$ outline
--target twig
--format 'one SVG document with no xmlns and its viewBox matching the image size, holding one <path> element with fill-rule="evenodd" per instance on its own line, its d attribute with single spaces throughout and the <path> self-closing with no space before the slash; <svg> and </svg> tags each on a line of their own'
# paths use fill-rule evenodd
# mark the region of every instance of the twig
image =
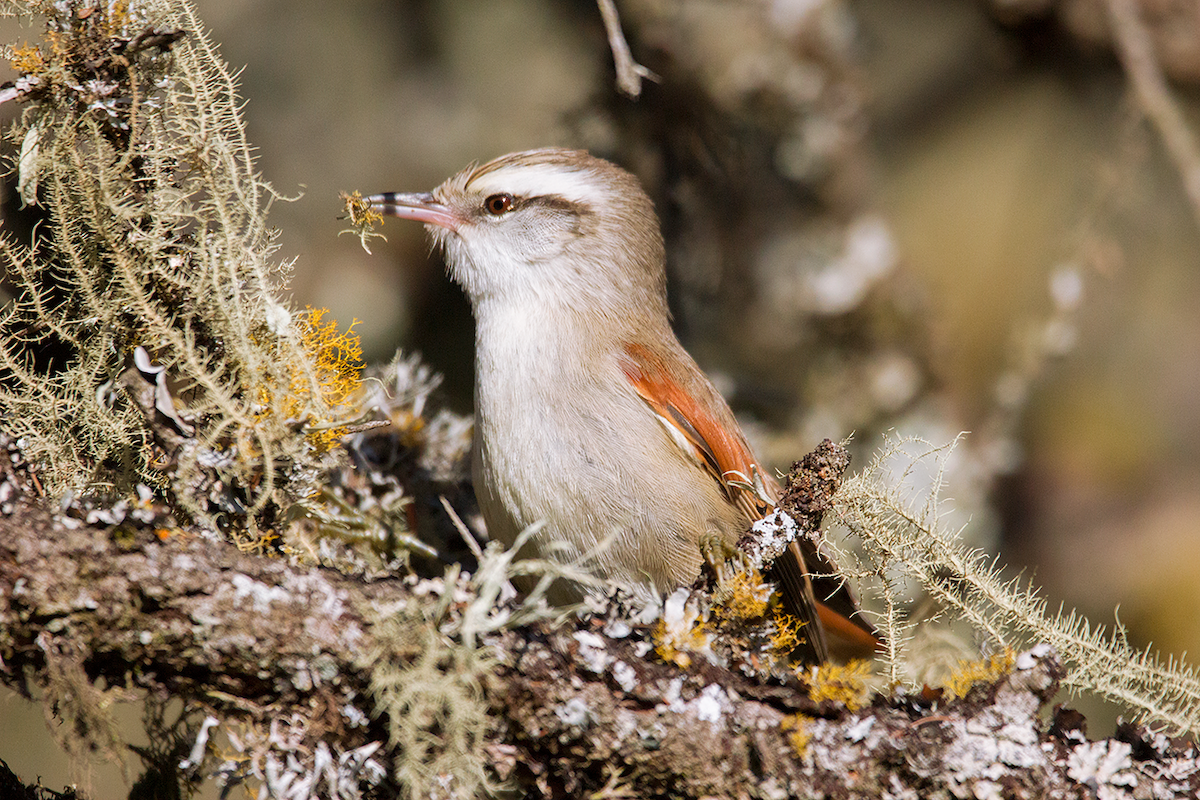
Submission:
<svg viewBox="0 0 1200 800">
<path fill-rule="evenodd" d="M 454 526 L 461 536 L 476 559 L 481 562 L 483 559 L 483 552 L 470 530 L 462 520 L 444 495 L 439 495 L 439 499 L 442 505 L 449 516 Z"/>
<path fill-rule="evenodd" d="M 622 31 L 619 17 L 614 0 L 597 0 L 598 5 L 605 27 L 614 60 L 618 90 L 635 100 L 640 94 L 642 78 L 657 81 L 659 76 L 635 61 Z"/>
<path fill-rule="evenodd" d="M 1159 132 L 1172 162 L 1179 172 L 1194 215 L 1200 224 L 1200 149 L 1169 89 L 1154 51 L 1151 37 L 1139 14 L 1140 4 L 1134 0 L 1106 0 L 1116 50 L 1130 81 L 1135 97 L 1144 114 Z"/>
</svg>

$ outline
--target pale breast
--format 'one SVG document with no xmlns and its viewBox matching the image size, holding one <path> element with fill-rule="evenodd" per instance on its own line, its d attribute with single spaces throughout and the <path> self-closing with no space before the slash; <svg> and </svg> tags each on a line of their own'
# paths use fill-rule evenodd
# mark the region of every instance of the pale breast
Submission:
<svg viewBox="0 0 1200 800">
<path fill-rule="evenodd" d="M 567 547 L 555 557 L 568 560 L 593 551 L 609 536 L 613 539 L 595 559 L 597 570 L 609 578 L 650 585 L 661 593 L 694 579 L 700 568 L 699 538 L 710 532 L 736 541 L 747 521 L 722 495 L 720 487 L 678 448 L 647 406 L 623 380 L 616 360 L 589 371 L 576 360 L 543 349 L 533 353 L 501 352 L 494 341 L 477 353 L 477 417 L 474 474 L 481 509 L 491 535 L 510 544 L 524 527 L 541 520 L 546 524 L 536 538 L 538 552 L 557 539 Z M 522 368 L 512 370 L 514 358 Z"/>
</svg>

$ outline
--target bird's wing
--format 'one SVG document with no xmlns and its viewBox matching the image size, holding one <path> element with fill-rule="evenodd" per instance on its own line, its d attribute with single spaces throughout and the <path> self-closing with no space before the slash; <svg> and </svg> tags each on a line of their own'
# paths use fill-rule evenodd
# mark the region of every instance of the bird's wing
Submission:
<svg viewBox="0 0 1200 800">
<path fill-rule="evenodd" d="M 688 361 L 671 368 L 671 362 L 641 345 L 633 344 L 625 347 L 622 369 L 637 393 L 657 416 L 677 444 L 721 485 L 727 498 L 744 513 L 748 525 L 770 511 L 779 495 L 779 487 L 774 478 L 761 470 L 724 401 L 695 365 Z M 802 623 L 806 643 L 796 655 L 818 663 L 824 662 L 828 655 L 822 618 L 831 612 L 818 608 L 804 554 L 798 544 L 794 542 L 773 566 L 774 576 L 781 585 L 785 608 Z M 696 397 L 702 391 L 709 403 L 702 403 Z"/>
<path fill-rule="evenodd" d="M 720 484 L 728 497 L 751 520 L 759 518 L 773 507 L 779 489 L 771 476 L 762 473 L 734 421 L 720 419 L 710 410 L 726 411 L 725 404 L 705 379 L 703 389 L 717 400 L 705 405 L 696 396 L 696 388 L 685 384 L 672 375 L 665 362 L 641 345 L 628 345 L 621 368 L 638 394 L 654 412 L 675 441 Z"/>
</svg>

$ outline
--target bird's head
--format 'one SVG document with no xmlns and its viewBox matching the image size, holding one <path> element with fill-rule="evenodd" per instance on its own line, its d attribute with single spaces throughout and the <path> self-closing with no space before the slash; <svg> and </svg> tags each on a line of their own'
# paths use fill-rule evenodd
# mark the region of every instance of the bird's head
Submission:
<svg viewBox="0 0 1200 800">
<path fill-rule="evenodd" d="M 464 288 L 474 305 L 491 300 L 597 306 L 606 314 L 624 314 L 635 308 L 665 314 L 665 282 L 663 245 L 652 203 L 631 173 L 582 151 L 550 148 L 508 154 L 485 164 L 466 168 L 429 193 L 386 193 L 366 198 L 379 212 L 424 223 L 434 243 L 443 249 L 451 276 Z"/>
</svg>

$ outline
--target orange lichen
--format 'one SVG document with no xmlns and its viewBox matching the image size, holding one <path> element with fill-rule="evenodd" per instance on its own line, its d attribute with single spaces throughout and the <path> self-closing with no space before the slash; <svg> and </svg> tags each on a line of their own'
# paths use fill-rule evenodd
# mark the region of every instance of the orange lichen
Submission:
<svg viewBox="0 0 1200 800">
<path fill-rule="evenodd" d="M 802 714 L 786 715 L 781 722 L 781 730 L 788 734 L 789 741 L 797 756 L 803 757 L 812 738 L 812 734 L 807 727 L 812 719 Z"/>
<path fill-rule="evenodd" d="M 1011 648 L 1006 648 L 1003 652 L 995 654 L 989 658 L 977 660 L 961 660 L 957 668 L 950 673 L 942 684 L 949 696 L 964 697 L 974 685 L 981 683 L 992 683 L 1011 671 L 1015 657 Z"/>
<path fill-rule="evenodd" d="M 245 533 L 234 532 L 234 544 L 241 552 L 261 556 L 273 554 L 281 539 L 277 531 L 259 531 L 253 530 Z"/>
<path fill-rule="evenodd" d="M 309 309 L 298 319 L 303 346 L 312 358 L 317 374 L 322 398 L 326 404 L 332 407 L 339 407 L 358 391 L 361 385 L 362 355 L 361 339 L 353 330 L 356 321 L 344 332 L 339 331 L 337 321 L 323 322 L 327 309 Z"/>
<path fill-rule="evenodd" d="M 110 4 L 106 14 L 99 21 L 99 27 L 102 33 L 110 37 L 119 35 L 124 29 L 128 22 L 128 10 L 129 4 L 128 0 L 117 0 Z"/>
<path fill-rule="evenodd" d="M 664 621 L 660 621 L 655 627 L 652 633 L 656 654 L 665 662 L 674 664 L 683 669 L 688 669 L 693 661 L 690 652 L 700 650 L 710 645 L 711 633 L 702 622 L 698 622 L 688 630 L 681 633 L 668 627 Z"/>
<path fill-rule="evenodd" d="M 765 582 L 758 570 L 751 567 L 738 565 L 732 572 L 719 576 L 717 585 L 713 593 L 714 610 L 722 619 L 742 621 L 758 619 L 765 615 L 773 589 L 771 585 Z"/>
<path fill-rule="evenodd" d="M 710 653 L 714 633 L 711 627 L 709 612 L 692 598 L 687 598 L 681 589 L 666 599 L 662 616 L 652 631 L 652 640 L 655 646 L 655 653 L 664 661 L 685 669 L 689 667 L 694 653 Z"/>
<path fill-rule="evenodd" d="M 306 439 L 320 453 L 333 447 L 345 432 L 345 428 L 337 424 L 337 420 L 361 388 L 362 354 L 360 337 L 353 331 L 354 323 L 345 332 L 339 331 L 336 320 L 323 321 L 328 310 L 309 308 L 297 316 L 296 323 L 302 347 L 308 357 L 308 363 L 290 365 L 287 391 L 277 398 L 268 386 L 258 390 L 258 401 L 263 410 L 259 417 L 274 413 L 285 419 L 303 419 L 306 423 Z M 250 441 L 243 444 L 249 449 Z"/>
<path fill-rule="evenodd" d="M 800 630 L 805 624 L 793 615 L 780 612 L 775 615 L 773 620 L 774 629 L 769 639 L 769 645 L 773 653 L 780 657 L 785 657 L 794 651 L 801 641 Z"/>
<path fill-rule="evenodd" d="M 844 706 L 852 712 L 865 706 L 868 693 L 867 678 L 870 672 L 870 662 L 862 659 L 852 659 L 844 665 L 828 663 L 822 665 L 810 673 L 801 675 L 810 686 L 810 697 L 817 702 L 830 700 Z"/>
<path fill-rule="evenodd" d="M 17 73 L 32 75 L 38 75 L 46 68 L 45 58 L 37 46 L 26 44 L 25 46 L 15 49 L 9 59 L 12 67 Z"/>
<path fill-rule="evenodd" d="M 339 198 L 343 200 L 345 209 L 352 224 L 358 227 L 383 223 L 383 215 L 374 209 L 363 197 L 359 191 L 356 190 L 350 193 L 343 192 L 339 193 Z"/>
<path fill-rule="evenodd" d="M 373 229 L 376 224 L 383 224 L 384 216 L 366 201 L 357 189 L 351 193 L 342 192 L 338 195 L 343 201 L 345 211 L 353 227 L 342 231 L 338 235 L 349 233 L 357 235 L 364 250 L 370 254 L 368 243 L 371 238 L 387 239 L 381 234 L 375 233 Z"/>
</svg>

